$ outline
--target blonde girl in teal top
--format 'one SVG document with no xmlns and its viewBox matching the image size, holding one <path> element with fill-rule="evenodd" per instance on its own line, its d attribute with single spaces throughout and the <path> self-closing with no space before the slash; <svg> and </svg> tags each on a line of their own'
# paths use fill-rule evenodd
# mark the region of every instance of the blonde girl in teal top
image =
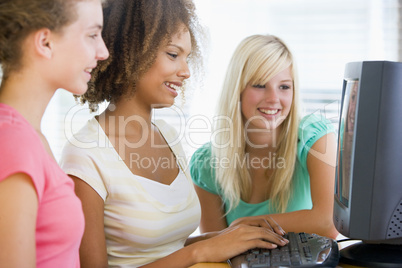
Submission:
<svg viewBox="0 0 402 268">
<path fill-rule="evenodd" d="M 249 223 L 259 225 L 262 221 L 274 219 L 285 231 L 317 233 L 321 235 L 335 238 L 338 234 L 332 222 L 333 193 L 335 170 L 335 147 L 336 139 L 332 124 L 319 116 L 311 115 L 300 120 L 299 113 L 297 80 L 293 56 L 283 41 L 272 35 L 255 35 L 246 38 L 239 44 L 230 62 L 218 105 L 218 109 L 211 141 L 197 150 L 190 161 L 190 170 L 202 207 L 202 216 L 200 228 L 202 232 L 221 230 L 227 226 L 237 224 L 240 218 L 248 216 Z"/>
<path fill-rule="evenodd" d="M 299 140 L 297 146 L 297 156 L 294 174 L 293 175 L 293 193 L 290 198 L 285 212 L 301 210 L 306 208 L 311 209 L 312 205 L 310 187 L 310 180 L 307 167 L 307 156 L 312 145 L 318 140 L 329 133 L 334 132 L 334 128 L 331 122 L 327 121 L 321 121 L 319 117 L 313 115 L 304 117 L 299 128 Z M 194 183 L 199 187 L 211 193 L 224 197 L 222 188 L 216 185 L 213 162 L 213 158 L 211 152 L 211 143 L 207 143 L 197 150 L 193 156 L 191 162 L 191 173 Z M 229 200 L 224 201 L 227 225 L 229 225 L 238 218 L 249 216 L 253 216 L 276 213 L 276 210 L 272 208 L 271 200 L 269 199 L 260 203 L 252 204 L 240 200 L 238 206 L 229 211 Z M 267 165 L 279 165 L 272 161 Z"/>
</svg>

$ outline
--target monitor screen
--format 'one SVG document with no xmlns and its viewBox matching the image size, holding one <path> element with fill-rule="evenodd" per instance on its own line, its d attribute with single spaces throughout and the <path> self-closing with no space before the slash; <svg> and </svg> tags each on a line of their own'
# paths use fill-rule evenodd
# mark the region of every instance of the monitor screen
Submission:
<svg viewBox="0 0 402 268">
<path fill-rule="evenodd" d="M 353 154 L 352 146 L 354 135 L 354 124 L 357 110 L 356 106 L 358 90 L 358 80 L 350 79 L 345 81 L 345 92 L 342 107 L 343 107 L 340 119 L 340 125 L 341 129 L 340 134 L 340 143 L 338 157 L 338 172 L 339 176 L 336 177 L 336 193 L 340 201 L 347 207 L 349 207 L 350 193 L 351 170 L 352 166 Z"/>
</svg>

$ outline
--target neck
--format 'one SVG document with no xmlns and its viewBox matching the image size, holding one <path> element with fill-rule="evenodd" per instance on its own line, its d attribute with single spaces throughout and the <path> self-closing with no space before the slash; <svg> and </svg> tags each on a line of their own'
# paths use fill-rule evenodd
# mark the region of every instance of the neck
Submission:
<svg viewBox="0 0 402 268">
<path fill-rule="evenodd" d="M 260 131 L 251 130 L 247 131 L 246 139 L 246 147 L 245 149 L 246 153 L 257 155 L 264 155 L 269 152 L 275 152 L 277 149 L 278 141 L 280 133 L 280 126 L 274 130 L 258 130 Z"/>
<path fill-rule="evenodd" d="M 49 85 L 40 80 L 39 78 L 26 73 L 20 73 L 10 76 L 5 82 L 4 80 L 0 92 L 0 102 L 10 106 L 17 110 L 39 133 L 40 131 L 41 121 L 47 106 L 55 92 L 57 89 L 50 89 Z"/>
<path fill-rule="evenodd" d="M 119 101 L 115 103 L 111 103 L 107 108 L 97 119 L 100 124 L 104 129 L 107 134 L 114 136 L 136 134 L 140 133 L 144 133 L 144 129 L 151 130 L 152 112 L 152 108 L 146 107 L 141 103 L 136 102 L 134 99 L 128 98 L 124 98 L 124 100 Z"/>
</svg>

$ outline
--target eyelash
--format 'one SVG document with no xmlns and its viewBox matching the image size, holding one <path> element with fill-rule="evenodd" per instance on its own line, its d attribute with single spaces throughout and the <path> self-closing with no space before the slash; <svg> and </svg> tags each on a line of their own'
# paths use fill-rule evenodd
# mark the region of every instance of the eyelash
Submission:
<svg viewBox="0 0 402 268">
<path fill-rule="evenodd" d="M 178 55 L 176 54 L 167 52 L 167 53 L 170 57 L 174 58 L 174 59 L 178 57 Z"/>
<path fill-rule="evenodd" d="M 290 86 L 286 85 L 282 85 L 281 84 L 280 89 L 284 89 L 285 90 L 290 89 Z M 265 85 L 260 85 L 256 84 L 258 85 L 252 85 L 252 87 L 257 88 L 265 88 Z"/>
</svg>

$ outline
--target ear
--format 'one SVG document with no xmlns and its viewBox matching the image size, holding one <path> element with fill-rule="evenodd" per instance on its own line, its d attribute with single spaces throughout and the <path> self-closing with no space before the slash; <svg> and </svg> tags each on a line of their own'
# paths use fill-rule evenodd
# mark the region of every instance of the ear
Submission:
<svg viewBox="0 0 402 268">
<path fill-rule="evenodd" d="M 38 54 L 48 59 L 52 58 L 53 51 L 52 46 L 53 48 L 52 39 L 52 32 L 50 29 L 44 28 L 37 31 L 34 36 L 35 49 Z"/>
</svg>

